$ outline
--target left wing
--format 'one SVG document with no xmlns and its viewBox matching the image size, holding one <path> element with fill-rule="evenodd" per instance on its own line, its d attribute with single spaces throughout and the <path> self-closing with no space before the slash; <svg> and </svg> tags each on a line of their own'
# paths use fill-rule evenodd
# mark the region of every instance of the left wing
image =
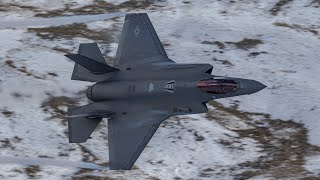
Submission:
<svg viewBox="0 0 320 180">
<path fill-rule="evenodd" d="M 137 66 L 142 65 L 149 65 L 153 63 L 164 62 L 175 63 L 168 58 L 166 53 L 148 16 L 146 13 L 140 13 L 138 14 L 127 14 L 125 20 L 121 35 L 120 40 L 117 51 L 115 63 L 116 67 L 120 67 L 125 68 Z"/>
<path fill-rule="evenodd" d="M 171 116 L 167 112 L 157 111 L 147 110 L 147 111 L 134 112 L 133 114 L 120 114 L 108 120 L 108 137 L 109 155 L 110 169 L 120 169 L 127 170 L 131 169 L 133 165 L 149 141 L 152 137 L 163 120 L 164 120 Z"/>
</svg>

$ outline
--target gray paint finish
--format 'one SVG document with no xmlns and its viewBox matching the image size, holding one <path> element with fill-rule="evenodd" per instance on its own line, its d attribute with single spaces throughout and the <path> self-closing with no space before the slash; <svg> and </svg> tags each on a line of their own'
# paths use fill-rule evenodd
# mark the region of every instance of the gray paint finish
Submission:
<svg viewBox="0 0 320 180">
<path fill-rule="evenodd" d="M 73 80 L 97 82 L 87 90 L 87 97 L 93 102 L 87 105 L 68 109 L 69 143 L 81 143 L 86 141 L 103 118 L 108 118 L 108 136 L 110 168 L 127 170 L 131 169 L 137 159 L 158 128 L 162 121 L 172 116 L 189 114 L 204 113 L 208 111 L 206 103 L 214 99 L 249 94 L 259 91 L 266 87 L 257 81 L 237 78 L 211 76 L 212 66 L 209 64 L 178 64 L 168 58 L 166 53 L 147 15 L 148 14 L 127 14 L 119 43 L 114 68 L 107 65 L 96 43 L 81 44 L 77 55 L 66 55 L 71 59 L 76 62 L 72 76 Z"/>
</svg>

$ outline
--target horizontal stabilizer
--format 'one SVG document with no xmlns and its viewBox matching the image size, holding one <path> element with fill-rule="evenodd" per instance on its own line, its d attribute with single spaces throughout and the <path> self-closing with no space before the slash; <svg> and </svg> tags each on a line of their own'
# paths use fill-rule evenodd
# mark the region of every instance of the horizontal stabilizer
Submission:
<svg viewBox="0 0 320 180">
<path fill-rule="evenodd" d="M 69 142 L 72 143 L 79 143 L 86 142 L 87 140 L 95 129 L 102 119 L 103 118 L 96 118 L 78 117 L 69 117 L 68 120 L 69 139 Z"/>
<path fill-rule="evenodd" d="M 114 113 L 107 111 L 98 110 L 95 108 L 97 108 L 96 104 L 90 104 L 88 105 L 71 108 L 68 111 L 68 122 L 69 138 L 69 142 L 72 143 L 79 143 L 86 142 L 87 140 L 103 118 L 111 117 L 110 116 Z"/>
<path fill-rule="evenodd" d="M 64 55 L 73 61 L 79 64 L 83 67 L 90 71 L 91 72 L 95 74 L 103 74 L 119 70 L 117 69 L 112 67 L 105 64 L 89 58 L 85 56 L 78 54 L 67 54 L 69 55 Z"/>
</svg>

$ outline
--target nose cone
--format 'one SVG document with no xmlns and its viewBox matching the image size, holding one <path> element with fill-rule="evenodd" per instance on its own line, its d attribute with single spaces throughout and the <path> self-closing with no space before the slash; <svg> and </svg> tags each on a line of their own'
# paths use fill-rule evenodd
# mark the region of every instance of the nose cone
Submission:
<svg viewBox="0 0 320 180">
<path fill-rule="evenodd" d="M 267 87 L 263 84 L 257 81 L 251 80 L 241 80 L 240 85 L 240 90 L 242 90 L 246 94 L 250 94 L 255 93 Z"/>
<path fill-rule="evenodd" d="M 225 94 L 215 94 L 213 98 L 215 99 L 229 97 L 244 95 L 247 95 L 255 93 L 267 87 L 263 84 L 257 81 L 248 79 L 232 78 L 225 78 L 229 80 L 234 80 L 238 85 L 236 89 L 233 91 L 229 93 Z"/>
</svg>

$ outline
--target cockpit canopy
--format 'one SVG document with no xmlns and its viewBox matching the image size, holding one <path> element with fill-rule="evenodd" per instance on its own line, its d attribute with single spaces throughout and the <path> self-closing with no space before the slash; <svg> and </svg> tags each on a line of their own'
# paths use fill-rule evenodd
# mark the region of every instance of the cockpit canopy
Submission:
<svg viewBox="0 0 320 180">
<path fill-rule="evenodd" d="M 240 85 L 233 80 L 227 79 L 205 79 L 207 80 L 202 80 L 200 81 L 196 84 L 198 88 L 207 93 L 218 94 L 225 94 L 233 92 L 237 90 L 238 90 L 239 86 Z"/>
</svg>

